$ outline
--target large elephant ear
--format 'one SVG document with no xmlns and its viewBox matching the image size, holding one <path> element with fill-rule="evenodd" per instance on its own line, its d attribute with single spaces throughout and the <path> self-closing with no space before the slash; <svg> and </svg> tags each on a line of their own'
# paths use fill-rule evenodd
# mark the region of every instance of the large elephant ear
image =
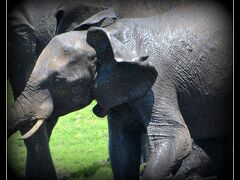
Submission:
<svg viewBox="0 0 240 180">
<path fill-rule="evenodd" d="M 98 102 L 103 108 L 108 110 L 118 105 L 135 100 L 144 96 L 148 90 L 152 87 L 156 79 L 158 74 L 156 70 L 152 64 L 146 61 L 149 56 L 139 56 L 132 51 L 124 44 L 114 37 L 105 29 L 96 27 L 93 27 L 88 30 L 87 37 L 87 43 L 94 48 L 97 54 L 97 59 L 98 65 L 97 70 L 97 74 L 95 86 L 95 91 L 96 98 Z"/>
<path fill-rule="evenodd" d="M 110 9 L 104 10 L 94 15 L 83 22 L 79 25 L 74 28 L 73 30 L 86 30 L 93 26 L 99 27 L 102 26 L 107 26 L 114 22 L 115 18 L 116 20 L 116 15 L 113 9 L 112 8 L 108 8 Z"/>
</svg>

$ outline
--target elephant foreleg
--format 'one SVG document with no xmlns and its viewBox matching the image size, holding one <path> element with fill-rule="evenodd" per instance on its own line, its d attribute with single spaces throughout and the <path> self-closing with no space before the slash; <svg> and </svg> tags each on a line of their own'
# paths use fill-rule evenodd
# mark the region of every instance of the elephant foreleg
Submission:
<svg viewBox="0 0 240 180">
<path fill-rule="evenodd" d="M 112 120 L 114 119 L 109 118 L 109 148 L 110 160 L 112 167 L 113 175 L 115 180 L 124 180 L 129 179 L 133 180 L 135 179 L 139 179 L 140 164 L 141 142 L 141 133 L 137 131 L 133 131 L 122 128 L 117 126 L 116 124 L 119 123 L 116 119 Z"/>
<path fill-rule="evenodd" d="M 58 121 L 58 118 L 52 118 L 47 121 L 46 122 L 46 126 L 48 138 L 48 141 L 50 141 L 50 138 L 52 134 L 52 131 Z"/>
<path fill-rule="evenodd" d="M 27 138 L 24 142 L 26 146 L 27 150 L 27 154 L 25 172 L 27 180 L 28 179 L 57 179 L 57 177 L 54 165 L 51 156 L 48 142 L 49 142 L 50 137 L 48 131 L 51 132 L 47 128 L 46 121 L 45 123 L 33 136 L 28 139 Z M 26 131 L 26 129 L 20 131 L 23 135 Z M 51 130 L 52 132 L 52 128 L 55 126 L 51 126 Z"/>
</svg>

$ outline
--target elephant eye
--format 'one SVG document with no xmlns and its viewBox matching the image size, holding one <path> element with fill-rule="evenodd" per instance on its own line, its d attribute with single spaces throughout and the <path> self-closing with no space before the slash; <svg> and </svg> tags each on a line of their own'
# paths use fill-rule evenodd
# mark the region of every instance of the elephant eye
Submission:
<svg viewBox="0 0 240 180">
<path fill-rule="evenodd" d="M 89 58 L 89 60 L 93 63 L 94 63 L 98 60 L 97 59 L 96 55 L 91 55 Z"/>
<path fill-rule="evenodd" d="M 54 80 L 56 82 L 60 82 L 61 81 L 60 77 L 55 77 Z"/>
<path fill-rule="evenodd" d="M 56 72 L 52 74 L 52 80 L 54 83 L 58 83 L 62 81 L 62 79 L 59 73 Z"/>
</svg>

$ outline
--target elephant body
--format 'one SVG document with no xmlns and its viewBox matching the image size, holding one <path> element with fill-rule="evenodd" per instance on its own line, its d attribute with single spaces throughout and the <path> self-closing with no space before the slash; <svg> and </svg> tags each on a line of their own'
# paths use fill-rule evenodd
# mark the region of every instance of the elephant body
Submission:
<svg viewBox="0 0 240 180">
<path fill-rule="evenodd" d="M 230 140 L 225 148 L 223 138 L 231 136 L 232 130 L 232 26 L 230 16 L 220 4 L 209 2 L 205 2 L 176 8 L 157 16 L 145 18 L 121 19 L 106 28 L 93 28 L 88 30 L 87 41 L 97 52 L 97 75 L 95 80 L 94 91 L 98 104 L 94 109 L 95 114 L 101 117 L 108 115 L 109 133 L 109 142 L 110 158 L 115 179 L 138 179 L 140 155 L 141 133 L 146 133 L 150 147 L 150 156 L 144 172 L 143 179 L 164 179 L 174 177 L 175 166 L 192 152 L 192 139 L 196 142 L 212 140 L 218 141 L 218 146 L 212 146 L 212 150 L 207 152 L 212 157 L 218 172 L 219 178 L 230 177 L 231 173 L 232 146 Z M 226 156 L 219 161 L 214 156 Z M 222 150 L 219 154 L 218 147 Z"/>
</svg>

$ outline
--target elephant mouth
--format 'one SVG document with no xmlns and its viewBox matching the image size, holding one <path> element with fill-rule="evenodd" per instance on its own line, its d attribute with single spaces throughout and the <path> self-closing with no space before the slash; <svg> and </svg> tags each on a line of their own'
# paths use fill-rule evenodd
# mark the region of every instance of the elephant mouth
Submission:
<svg viewBox="0 0 240 180">
<path fill-rule="evenodd" d="M 102 118 L 106 116 L 108 114 L 109 110 L 104 108 L 98 104 L 93 107 L 93 111 L 95 115 Z"/>
</svg>

